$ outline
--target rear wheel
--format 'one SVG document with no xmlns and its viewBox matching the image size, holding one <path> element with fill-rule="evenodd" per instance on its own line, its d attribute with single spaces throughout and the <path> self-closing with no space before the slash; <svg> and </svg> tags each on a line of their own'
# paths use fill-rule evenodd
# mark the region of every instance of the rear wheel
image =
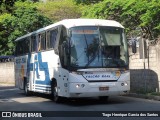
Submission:
<svg viewBox="0 0 160 120">
<path fill-rule="evenodd" d="M 58 90 L 57 83 L 58 82 L 54 81 L 53 80 L 51 89 L 52 91 L 51 92 L 53 100 L 58 103 L 61 102 L 62 98 L 59 96 L 58 95 Z"/>
<path fill-rule="evenodd" d="M 24 78 L 24 92 L 26 96 L 32 95 L 31 94 L 31 93 L 28 89 L 28 85 L 27 78 Z"/>
</svg>

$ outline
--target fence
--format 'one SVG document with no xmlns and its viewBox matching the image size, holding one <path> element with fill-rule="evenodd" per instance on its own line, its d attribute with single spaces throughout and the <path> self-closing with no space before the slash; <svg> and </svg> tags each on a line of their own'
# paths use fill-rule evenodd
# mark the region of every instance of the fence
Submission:
<svg viewBox="0 0 160 120">
<path fill-rule="evenodd" d="M 8 62 L 4 61 L 6 62 L 1 62 L 0 65 L 0 84 L 15 84 L 14 69 L 14 62 Z"/>
</svg>

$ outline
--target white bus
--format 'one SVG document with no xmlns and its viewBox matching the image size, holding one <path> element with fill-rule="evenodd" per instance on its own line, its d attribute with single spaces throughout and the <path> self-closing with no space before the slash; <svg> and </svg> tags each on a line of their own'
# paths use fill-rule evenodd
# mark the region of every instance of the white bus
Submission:
<svg viewBox="0 0 160 120">
<path fill-rule="evenodd" d="M 15 74 L 16 84 L 19 88 L 24 90 L 26 95 L 30 94 L 30 92 L 39 92 L 44 93 L 51 94 L 56 102 L 60 101 L 62 97 L 69 98 L 92 97 L 98 97 L 103 100 L 108 98 L 108 96 L 115 95 L 122 95 L 127 93 L 130 89 L 130 83 L 129 60 L 127 42 L 123 26 L 119 23 L 115 21 L 110 20 L 90 19 L 66 19 L 33 32 L 18 38 L 15 41 L 16 45 L 15 56 Z"/>
</svg>

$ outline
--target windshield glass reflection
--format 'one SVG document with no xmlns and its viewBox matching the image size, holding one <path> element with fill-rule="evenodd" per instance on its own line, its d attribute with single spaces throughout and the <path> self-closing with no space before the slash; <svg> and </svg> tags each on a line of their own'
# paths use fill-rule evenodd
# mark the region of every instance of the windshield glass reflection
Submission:
<svg viewBox="0 0 160 120">
<path fill-rule="evenodd" d="M 126 41 L 124 37 L 124 33 L 122 29 L 123 28 L 107 27 L 102 27 L 90 26 L 86 27 L 77 27 L 71 28 L 70 48 L 70 61 L 71 67 L 80 67 L 84 68 L 93 67 L 123 67 L 127 65 L 128 65 L 127 55 L 126 42 L 125 44 Z"/>
</svg>

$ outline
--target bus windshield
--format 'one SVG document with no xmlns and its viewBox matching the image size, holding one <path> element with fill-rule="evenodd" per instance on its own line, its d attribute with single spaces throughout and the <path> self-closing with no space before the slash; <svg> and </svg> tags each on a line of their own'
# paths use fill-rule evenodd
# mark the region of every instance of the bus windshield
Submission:
<svg viewBox="0 0 160 120">
<path fill-rule="evenodd" d="M 74 27 L 70 29 L 71 33 L 70 42 L 70 63 L 71 67 L 76 68 L 93 68 L 97 67 L 102 68 L 111 68 L 124 67 L 128 66 L 128 58 L 127 45 L 123 28 L 112 27 L 100 26 L 87 26 L 81 27 L 83 26 L 79 27 Z"/>
</svg>

